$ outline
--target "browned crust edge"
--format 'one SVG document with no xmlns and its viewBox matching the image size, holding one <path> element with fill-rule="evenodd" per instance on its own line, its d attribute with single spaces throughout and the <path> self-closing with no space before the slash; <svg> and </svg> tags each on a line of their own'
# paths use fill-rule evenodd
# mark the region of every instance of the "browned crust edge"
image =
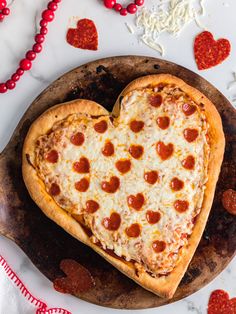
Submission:
<svg viewBox="0 0 236 314">
<path fill-rule="evenodd" d="M 148 273 L 142 272 L 138 273 L 134 265 L 113 257 L 99 247 L 92 243 L 78 221 L 77 221 L 61 208 L 56 203 L 45 190 L 44 183 L 40 180 L 34 167 L 34 152 L 35 142 L 39 136 L 48 132 L 55 122 L 59 121 L 74 113 L 85 113 L 97 116 L 110 114 L 103 107 L 94 102 L 86 100 L 78 100 L 53 107 L 42 114 L 32 125 L 26 137 L 23 148 L 22 169 L 24 181 L 29 192 L 32 198 L 46 215 L 74 237 L 92 248 L 109 262 L 123 273 L 148 290 L 164 298 L 171 298 L 174 294 L 181 280 L 184 275 L 198 245 L 205 227 L 211 208 L 214 196 L 215 188 L 219 175 L 224 153 L 225 141 L 221 119 L 219 114 L 212 102 L 208 99 L 199 91 L 188 85 L 182 80 L 176 77 L 166 74 L 152 75 L 139 78 L 129 84 L 119 96 L 113 111 L 120 107 L 120 97 L 125 95 L 133 90 L 156 85 L 160 83 L 175 84 L 191 97 L 198 105 L 203 104 L 209 125 L 210 155 L 208 170 L 208 181 L 206 184 L 202 208 L 187 246 L 184 250 L 181 261 L 169 275 L 157 278 L 151 277 Z"/>
</svg>

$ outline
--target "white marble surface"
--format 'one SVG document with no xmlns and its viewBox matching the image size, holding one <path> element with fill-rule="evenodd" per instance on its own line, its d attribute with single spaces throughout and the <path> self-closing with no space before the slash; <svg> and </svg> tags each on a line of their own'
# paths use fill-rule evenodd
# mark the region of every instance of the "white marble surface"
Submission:
<svg viewBox="0 0 236 314">
<path fill-rule="evenodd" d="M 124 18 L 113 12 L 109 12 L 104 8 L 99 0 L 62 0 L 60 7 L 56 14 L 56 19 L 49 27 L 49 31 L 43 51 L 34 63 L 32 70 L 23 77 L 14 91 L 0 96 L 0 152 L 4 148 L 23 113 L 34 99 L 46 86 L 63 73 L 86 62 L 107 56 L 133 54 L 159 57 L 158 53 L 139 43 L 136 36 L 130 34 L 127 30 L 124 22 L 133 23 L 133 16 Z M 27 0 L 13 0 L 11 6 L 12 14 L 0 26 L 0 81 L 5 81 L 14 70 L 24 53 L 31 45 L 41 10 L 47 4 L 46 0 L 37 1 Z M 59 294 L 53 290 L 52 285 L 32 264 L 24 254 L 15 244 L 0 236 L 0 252 L 19 275 L 33 293 L 47 302 L 49 306 L 60 306 L 70 310 L 74 314 L 81 313 L 85 314 L 102 313 L 120 313 L 120 311 L 102 308 L 79 300 L 71 296 Z M 235 18 L 236 6 L 235 0 L 205 0 L 206 4 L 207 14 L 201 21 L 218 37 L 226 37 L 232 42 L 232 54 L 221 66 L 199 73 L 212 83 L 230 99 L 236 98 L 236 89 L 227 90 L 227 84 L 233 79 L 232 72 L 236 70 L 236 60 L 235 56 L 236 46 L 236 22 Z M 236 296 L 236 261 L 235 259 L 219 277 L 206 287 L 190 297 L 171 305 L 156 309 L 131 312 L 149 314 L 153 313 L 166 314 L 177 313 L 184 314 L 188 313 L 205 314 L 210 291 L 219 288 L 226 289 L 232 296 Z M 99 34 L 99 50 L 95 52 L 83 51 L 70 46 L 64 41 L 69 19 L 72 15 L 81 18 L 87 17 L 93 19 L 97 26 Z M 193 58 L 192 47 L 193 38 L 200 30 L 195 23 L 190 23 L 178 39 L 167 35 L 161 36 L 161 40 L 166 49 L 165 59 L 173 61 L 198 72 Z M 150 6 L 159 0 L 146 0 L 146 3 Z M 131 313 L 128 311 L 122 311 L 123 314 Z"/>
</svg>

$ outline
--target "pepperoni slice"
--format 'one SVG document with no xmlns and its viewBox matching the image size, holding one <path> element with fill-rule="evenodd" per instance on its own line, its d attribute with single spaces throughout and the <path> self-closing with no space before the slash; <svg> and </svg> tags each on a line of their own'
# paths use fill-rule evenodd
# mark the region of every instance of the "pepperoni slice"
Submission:
<svg viewBox="0 0 236 314">
<path fill-rule="evenodd" d="M 78 21 L 77 26 L 77 28 L 69 28 L 66 37 L 68 43 L 73 46 L 77 48 L 84 49 L 93 50 L 97 50 L 98 48 L 98 35 L 97 31 L 96 26 L 92 20 L 88 19 L 85 18 Z"/>
<path fill-rule="evenodd" d="M 235 314 L 236 312 L 236 299 L 235 297 L 231 299 L 230 300 L 229 295 L 226 291 L 222 290 L 216 290 L 211 293 L 209 301 L 208 306 L 207 314 Z"/>
<path fill-rule="evenodd" d="M 108 193 L 115 193 L 118 189 L 120 186 L 120 181 L 118 177 L 114 176 L 111 177 L 109 182 L 107 181 L 103 181 L 101 184 L 101 186 L 102 190 Z"/>
<path fill-rule="evenodd" d="M 129 195 L 127 198 L 127 200 L 128 206 L 138 211 L 139 210 L 141 209 L 144 204 L 145 200 L 145 199 L 142 193 L 139 193 L 135 195 Z"/>
<path fill-rule="evenodd" d="M 103 219 L 102 223 L 105 228 L 110 231 L 115 231 L 119 229 L 121 222 L 121 218 L 119 214 L 115 212 L 111 214 L 110 217 L 107 217 Z"/>
<path fill-rule="evenodd" d="M 152 247 L 155 252 L 155 253 L 159 253 L 163 252 L 166 248 L 166 243 L 163 241 L 159 241 L 157 240 L 152 243 Z"/>
<path fill-rule="evenodd" d="M 158 179 L 158 172 L 156 171 L 152 171 L 148 172 L 145 172 L 144 174 L 144 178 L 146 182 L 152 185 L 156 183 Z"/>
<path fill-rule="evenodd" d="M 156 145 L 156 149 L 157 153 L 160 157 L 162 160 L 166 160 L 170 158 L 174 151 L 174 145 L 170 143 L 166 145 L 163 142 L 159 141 Z"/>
<path fill-rule="evenodd" d="M 145 122 L 141 121 L 134 120 L 130 122 L 130 129 L 135 133 L 139 133 L 144 127 L 144 123 Z"/>
<path fill-rule="evenodd" d="M 76 146 L 80 146 L 84 143 L 85 139 L 84 134 L 80 132 L 77 132 L 77 133 L 71 136 L 70 140 L 72 144 Z"/>
<path fill-rule="evenodd" d="M 236 215 L 236 191 L 231 189 L 225 190 L 222 196 L 222 203 L 225 209 L 231 214 Z"/>
<path fill-rule="evenodd" d="M 138 159 L 143 155 L 144 151 L 143 147 L 140 145 L 131 145 L 129 149 L 129 152 L 132 157 L 136 159 Z"/>
<path fill-rule="evenodd" d="M 79 173 L 89 173 L 90 169 L 90 165 L 89 160 L 85 157 L 81 157 L 79 161 L 74 163 L 73 166 L 74 171 L 78 172 Z"/>
<path fill-rule="evenodd" d="M 53 150 L 49 151 L 49 152 L 45 154 L 45 160 L 51 163 L 57 163 L 59 156 L 58 152 L 56 150 Z"/>
<path fill-rule="evenodd" d="M 114 153 L 114 146 L 109 140 L 104 146 L 102 150 L 102 154 L 107 157 L 109 157 L 113 155 Z"/>
<path fill-rule="evenodd" d="M 160 213 L 156 211 L 148 210 L 146 214 L 146 218 L 149 224 L 156 224 L 161 219 L 161 215 Z"/>
<path fill-rule="evenodd" d="M 191 155 L 187 156 L 182 162 L 182 166 L 186 169 L 189 170 L 193 170 L 195 166 L 195 158 Z"/>
<path fill-rule="evenodd" d="M 82 178 L 81 180 L 75 183 L 75 189 L 79 191 L 80 192 L 86 192 L 88 190 L 89 186 L 89 180 L 86 178 Z"/>
<path fill-rule="evenodd" d="M 159 94 L 155 94 L 157 95 L 153 95 L 149 97 L 149 101 L 150 105 L 156 108 L 161 106 L 163 99 L 161 95 Z"/>
<path fill-rule="evenodd" d="M 161 117 L 158 117 L 156 121 L 158 126 L 162 129 L 164 130 L 168 128 L 170 124 L 170 120 L 169 117 L 165 116 Z"/>
<path fill-rule="evenodd" d="M 49 194 L 53 196 L 56 196 L 60 194 L 60 188 L 58 184 L 54 183 L 53 182 L 49 190 Z"/>
<path fill-rule="evenodd" d="M 195 141 L 199 134 L 198 130 L 194 129 L 186 128 L 188 129 L 185 129 L 183 133 L 184 137 L 187 141 L 191 143 L 191 142 Z"/>
<path fill-rule="evenodd" d="M 116 165 L 117 170 L 123 174 L 127 173 L 131 168 L 131 161 L 127 159 L 125 160 L 120 160 L 116 162 L 115 167 Z"/>
<path fill-rule="evenodd" d="M 94 125 L 94 128 L 96 132 L 101 133 L 105 133 L 108 128 L 108 125 L 106 121 L 104 120 L 102 120 L 100 121 Z"/>
<path fill-rule="evenodd" d="M 177 199 L 174 203 L 174 207 L 177 212 L 182 213 L 187 211 L 189 207 L 189 205 L 188 201 L 178 200 Z"/>
<path fill-rule="evenodd" d="M 141 229 L 138 223 L 134 223 L 136 224 L 132 224 L 130 227 L 126 228 L 125 233 L 126 231 L 127 236 L 130 237 L 136 238 L 140 236 L 141 232 Z"/>
<path fill-rule="evenodd" d="M 184 185 L 184 182 L 175 177 L 171 180 L 170 185 L 171 189 L 174 191 L 181 191 L 179 190 L 183 189 Z"/>
<path fill-rule="evenodd" d="M 91 213 L 91 214 L 96 212 L 99 208 L 100 207 L 98 203 L 96 201 L 92 200 L 88 200 L 86 203 L 86 207 L 85 209 L 87 213 Z"/>
<path fill-rule="evenodd" d="M 184 103 L 182 106 L 182 109 L 184 113 L 186 116 L 190 116 L 190 115 L 194 114 L 197 109 L 196 106 L 188 103 Z"/>
<path fill-rule="evenodd" d="M 87 292 L 92 289 L 95 285 L 95 281 L 90 272 L 85 268 L 81 265 L 75 261 L 70 259 L 64 259 L 66 260 L 62 260 L 60 264 L 60 269 L 67 275 L 64 277 L 56 278 L 53 283 L 54 287 L 55 290 L 60 292 L 63 293 L 67 293 L 75 295 L 79 295 L 83 293 Z M 64 312 L 63 309 L 61 313 Z"/>
</svg>

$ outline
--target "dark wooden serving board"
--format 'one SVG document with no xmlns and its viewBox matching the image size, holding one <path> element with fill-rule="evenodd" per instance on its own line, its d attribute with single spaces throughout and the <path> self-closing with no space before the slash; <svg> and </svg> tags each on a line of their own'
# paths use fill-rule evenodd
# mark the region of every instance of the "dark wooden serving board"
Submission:
<svg viewBox="0 0 236 314">
<path fill-rule="evenodd" d="M 236 112 L 226 98 L 215 88 L 205 80 L 196 74 L 184 68 L 173 63 L 153 58 L 133 56 L 125 56 L 100 60 L 81 66 L 66 74 L 50 85 L 30 106 L 17 127 L 8 145 L 0 156 L 0 233 L 11 239 L 18 244 L 40 271 L 51 280 L 62 275 L 59 266 L 61 259 L 72 258 L 88 268 L 96 280 L 96 287 L 89 292 L 79 297 L 90 302 L 105 306 L 117 308 L 136 309 L 155 307 L 181 299 L 193 293 L 208 283 L 225 268 L 236 253 L 236 217 L 228 214 L 223 208 L 221 202 L 222 192 L 229 188 L 236 188 Z M 123 275 L 90 249 L 74 239 L 46 217 L 34 203 L 29 196 L 22 179 L 21 168 L 21 158 L 22 144 L 31 123 L 44 111 L 53 105 L 77 98 L 92 99 L 103 105 L 110 111 L 119 93 L 129 82 L 138 77 L 158 73 L 168 73 L 178 76 L 204 93 L 216 106 L 222 117 L 227 144 L 224 161 L 210 217 L 204 235 L 192 261 L 173 299 L 169 301 L 164 300 L 145 290 Z"/>
</svg>

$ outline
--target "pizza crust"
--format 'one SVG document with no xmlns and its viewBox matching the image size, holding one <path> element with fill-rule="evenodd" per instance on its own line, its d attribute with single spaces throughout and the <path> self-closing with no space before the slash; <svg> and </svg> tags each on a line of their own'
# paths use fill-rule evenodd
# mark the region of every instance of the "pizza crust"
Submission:
<svg viewBox="0 0 236 314">
<path fill-rule="evenodd" d="M 96 103 L 88 100 L 78 100 L 53 107 L 41 115 L 32 125 L 28 133 L 24 143 L 22 165 L 23 177 L 28 190 L 32 198 L 46 215 L 74 237 L 90 247 L 123 273 L 148 290 L 164 298 L 172 298 L 181 280 L 184 275 L 198 245 L 205 227 L 213 201 L 215 189 L 224 155 L 225 141 L 221 119 L 219 114 L 212 102 L 208 99 L 199 91 L 188 85 L 182 80 L 176 77 L 166 74 L 152 75 L 137 79 L 128 85 L 120 95 L 115 105 L 112 113 L 115 117 L 119 115 L 120 102 L 123 96 L 132 91 L 137 89 L 149 87 L 162 83 L 171 84 L 175 84 L 187 94 L 199 105 L 205 110 L 204 112 L 209 124 L 209 134 L 210 155 L 208 169 L 208 177 L 201 211 L 198 217 L 192 233 L 188 241 L 188 245 L 184 249 L 182 253 L 181 260 L 169 275 L 154 278 L 146 272 L 140 270 L 134 263 L 113 257 L 101 248 L 91 242 L 91 241 L 80 223 L 68 213 L 56 204 L 52 197 L 47 193 L 43 182 L 38 176 L 34 166 L 35 158 L 35 143 L 39 136 L 43 135 L 49 131 L 55 122 L 62 120 L 74 113 L 86 113 L 93 116 L 109 115 L 109 112 Z"/>
</svg>

